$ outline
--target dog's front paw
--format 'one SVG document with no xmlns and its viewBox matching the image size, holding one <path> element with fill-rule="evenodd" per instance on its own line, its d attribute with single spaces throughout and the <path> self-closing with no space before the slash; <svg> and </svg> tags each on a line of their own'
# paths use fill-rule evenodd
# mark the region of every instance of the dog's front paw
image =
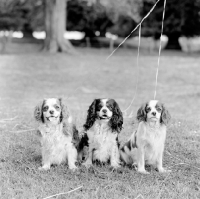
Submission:
<svg viewBox="0 0 200 199">
<path fill-rule="evenodd" d="M 69 168 L 69 169 L 74 172 L 79 169 L 74 165 L 70 165 Z"/>
<path fill-rule="evenodd" d="M 83 167 L 84 165 L 87 169 L 88 168 L 92 166 L 92 162 L 90 161 L 85 161 L 87 162 L 83 163 Z"/>
<path fill-rule="evenodd" d="M 138 172 L 142 174 L 151 174 L 148 172 L 144 169 L 141 169 L 139 170 L 138 168 Z"/>
<path fill-rule="evenodd" d="M 161 173 L 168 173 L 172 171 L 170 170 L 164 169 L 163 167 L 161 168 L 160 168 L 157 170 Z"/>
<path fill-rule="evenodd" d="M 46 171 L 50 169 L 50 165 L 42 165 L 44 166 L 37 168 L 41 171 Z"/>
<path fill-rule="evenodd" d="M 116 164 L 111 164 L 111 167 L 116 170 L 121 167 L 120 166 L 118 163 L 114 163 Z"/>
</svg>

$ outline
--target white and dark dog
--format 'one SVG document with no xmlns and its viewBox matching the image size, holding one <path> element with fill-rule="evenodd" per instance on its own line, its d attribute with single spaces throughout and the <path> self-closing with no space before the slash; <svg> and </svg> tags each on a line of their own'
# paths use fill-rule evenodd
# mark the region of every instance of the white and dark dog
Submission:
<svg viewBox="0 0 200 199">
<path fill-rule="evenodd" d="M 113 168 L 118 168 L 120 160 L 119 150 L 118 135 L 122 129 L 123 122 L 123 118 L 122 113 L 117 103 L 114 99 L 95 99 L 89 107 L 86 122 L 84 125 L 85 134 L 82 138 L 79 145 L 79 153 L 82 153 L 84 146 L 88 146 L 88 152 L 85 163 L 83 163 L 86 167 L 90 167 L 94 161 L 98 161 L 101 163 L 105 163 L 109 162 Z"/>
<path fill-rule="evenodd" d="M 127 164 L 137 164 L 137 171 L 145 174 L 149 173 L 145 169 L 145 163 L 156 166 L 159 172 L 164 172 L 168 171 L 164 169 L 162 164 L 163 158 L 163 154 L 166 136 L 166 126 L 171 118 L 169 113 L 163 104 L 156 100 L 151 100 L 140 107 L 137 113 L 137 117 L 139 124 L 137 130 L 133 132 L 130 139 L 120 148 L 120 156 L 123 161 Z"/>
<path fill-rule="evenodd" d="M 61 99 L 54 98 L 50 98 L 44 100 L 36 107 L 34 112 L 34 116 L 39 125 L 38 129 L 41 135 L 42 155 L 42 166 L 38 169 L 48 170 L 53 163 L 59 165 L 64 162 L 68 161 L 68 165 L 70 169 L 75 170 L 76 168 L 75 163 L 77 160 L 77 151 L 73 143 L 73 128 L 70 119 L 71 119 L 68 112 L 67 107 L 64 106 Z"/>
</svg>

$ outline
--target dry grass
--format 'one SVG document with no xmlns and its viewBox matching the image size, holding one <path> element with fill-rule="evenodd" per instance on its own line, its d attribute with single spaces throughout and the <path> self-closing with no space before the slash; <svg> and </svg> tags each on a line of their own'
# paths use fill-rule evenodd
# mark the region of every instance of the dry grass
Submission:
<svg viewBox="0 0 200 199">
<path fill-rule="evenodd" d="M 115 98 L 123 111 L 129 104 L 134 94 L 136 79 L 136 52 L 129 51 L 120 49 L 113 57 L 106 62 L 105 58 L 110 53 L 104 49 L 79 49 L 80 56 L 71 56 L 58 54 L 54 55 L 35 53 L 19 53 L 0 56 L 0 174 L 0 198 L 30 199 L 43 198 L 72 190 L 80 186 L 84 186 L 75 191 L 54 197 L 58 199 L 71 198 L 91 198 L 129 199 L 156 198 L 200 198 L 200 127 L 199 123 L 200 115 L 199 111 L 200 81 L 199 75 L 200 71 L 200 58 L 174 52 L 163 52 L 161 59 L 158 82 L 157 97 L 166 104 L 173 118 L 169 127 L 164 158 L 164 166 L 172 169 L 171 174 L 160 174 L 149 167 L 151 175 L 142 175 L 127 167 L 122 168 L 121 170 L 112 172 L 108 166 L 96 166 L 92 169 L 88 170 L 80 166 L 79 172 L 72 173 L 65 165 L 53 167 L 47 172 L 42 172 L 37 169 L 41 164 L 40 144 L 35 130 L 36 126 L 33 119 L 33 109 L 40 100 L 47 97 L 62 97 L 70 109 L 78 125 L 83 124 L 87 108 L 94 98 L 103 97 Z M 144 52 L 140 56 L 140 75 L 137 96 L 130 110 L 135 114 L 140 104 L 154 97 L 155 75 L 157 63 L 157 53 L 148 54 Z M 124 128 L 120 136 L 120 141 L 124 142 L 138 124 L 132 124 L 134 119 L 125 118 Z M 20 46 L 19 50 L 25 52 L 24 48 Z"/>
</svg>

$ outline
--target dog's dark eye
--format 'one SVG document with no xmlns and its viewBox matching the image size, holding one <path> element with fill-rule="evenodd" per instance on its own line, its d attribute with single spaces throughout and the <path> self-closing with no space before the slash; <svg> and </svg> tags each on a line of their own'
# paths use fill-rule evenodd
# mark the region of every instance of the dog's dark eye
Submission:
<svg viewBox="0 0 200 199">
<path fill-rule="evenodd" d="M 110 110 L 114 109 L 113 108 L 113 106 L 111 105 L 107 105 L 107 108 Z"/>
<path fill-rule="evenodd" d="M 161 113 L 162 109 L 158 107 L 156 108 L 159 113 L 160 111 Z"/>
<path fill-rule="evenodd" d="M 99 104 L 98 106 L 97 104 L 96 111 L 100 111 L 102 107 L 103 106 Z"/>
<path fill-rule="evenodd" d="M 57 105 L 54 106 L 57 110 L 61 108 Z"/>
<path fill-rule="evenodd" d="M 43 111 L 47 111 L 49 107 L 48 106 L 44 106 L 43 109 Z"/>
<path fill-rule="evenodd" d="M 149 108 L 148 106 L 146 109 L 146 112 L 150 112 L 151 110 L 150 106 Z"/>
</svg>

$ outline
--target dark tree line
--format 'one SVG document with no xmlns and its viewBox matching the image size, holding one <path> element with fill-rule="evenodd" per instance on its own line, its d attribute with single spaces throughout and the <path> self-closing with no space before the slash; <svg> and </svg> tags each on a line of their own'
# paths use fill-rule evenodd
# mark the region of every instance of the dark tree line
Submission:
<svg viewBox="0 0 200 199">
<path fill-rule="evenodd" d="M 169 41 L 168 42 L 167 48 L 174 49 L 181 49 L 177 39 L 181 36 L 192 37 L 200 34 L 200 0 L 175 0 L 177 1 L 171 0 L 167 0 L 166 9 L 165 13 L 164 28 L 163 33 L 168 36 Z M 164 0 L 161 0 L 158 4 L 155 9 L 149 17 L 144 21 L 143 26 L 143 35 L 153 36 L 157 40 L 160 36 L 161 25 L 163 10 Z M 147 12 L 148 12 L 155 2 L 156 1 L 152 1 L 144 0 L 143 8 L 141 11 L 141 16 L 145 16 Z"/>
<path fill-rule="evenodd" d="M 14 31 L 19 30 L 23 32 L 26 37 L 31 37 L 34 30 L 45 30 L 47 38 L 44 42 L 44 49 L 53 52 L 60 51 L 71 52 L 73 49 L 71 44 L 65 39 L 63 37 L 65 30 L 74 30 L 86 32 L 85 33 L 87 37 L 95 37 L 95 32 L 98 31 L 102 37 L 108 31 L 123 37 L 127 36 L 136 25 L 149 11 L 156 1 L 157 0 L 74 0 L 5 0 L 0 0 L 0 30 L 9 30 Z M 167 0 L 165 20 L 164 23 L 164 34 L 168 36 L 169 39 L 168 48 L 179 48 L 178 39 L 181 36 L 191 37 L 195 35 L 200 35 L 200 17 L 199 13 L 200 7 L 200 0 Z M 160 35 L 162 15 L 163 11 L 163 4 L 164 0 L 160 0 L 154 11 L 150 15 L 144 22 L 142 25 L 142 36 L 152 36 L 156 39 L 158 39 Z"/>
</svg>

